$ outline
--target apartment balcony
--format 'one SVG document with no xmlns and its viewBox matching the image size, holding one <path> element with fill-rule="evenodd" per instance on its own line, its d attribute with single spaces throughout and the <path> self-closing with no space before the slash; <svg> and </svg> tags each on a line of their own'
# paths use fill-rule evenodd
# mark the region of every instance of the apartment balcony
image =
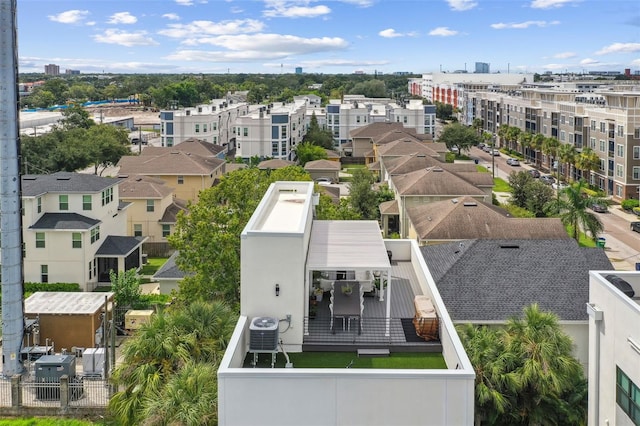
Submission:
<svg viewBox="0 0 640 426">
<path fill-rule="evenodd" d="M 608 151 L 608 157 L 610 158 L 614 158 L 615 156 L 615 151 Z"/>
<path fill-rule="evenodd" d="M 615 132 L 614 130 L 610 130 L 609 129 L 608 134 L 609 139 L 615 139 Z"/>
</svg>

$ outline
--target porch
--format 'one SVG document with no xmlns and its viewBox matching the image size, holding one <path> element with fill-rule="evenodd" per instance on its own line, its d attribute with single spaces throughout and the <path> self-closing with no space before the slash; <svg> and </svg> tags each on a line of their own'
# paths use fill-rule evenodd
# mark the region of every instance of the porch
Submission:
<svg viewBox="0 0 640 426">
<path fill-rule="evenodd" d="M 382 302 L 377 295 L 365 293 L 363 315 L 360 333 L 357 319 L 335 319 L 334 333 L 331 326 L 331 313 L 329 307 L 329 292 L 323 295 L 322 301 L 316 302 L 315 317 L 305 318 L 305 328 L 309 333 L 303 337 L 303 351 L 354 351 L 360 348 L 387 348 L 392 352 L 442 352 L 442 346 L 440 340 L 426 341 L 417 335 L 412 322 L 415 313 L 414 296 L 423 294 L 410 261 L 392 261 L 391 266 L 391 278 L 390 319 L 386 318 L 387 294 Z"/>
</svg>

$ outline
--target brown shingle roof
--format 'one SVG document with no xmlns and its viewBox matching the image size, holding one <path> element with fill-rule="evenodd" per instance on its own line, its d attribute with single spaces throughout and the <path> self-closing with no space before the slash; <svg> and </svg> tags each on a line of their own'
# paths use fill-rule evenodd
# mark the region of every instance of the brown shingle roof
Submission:
<svg viewBox="0 0 640 426">
<path fill-rule="evenodd" d="M 402 139 L 383 145 L 378 146 L 377 152 L 379 157 L 390 156 L 419 155 L 420 154 L 435 157 L 439 157 L 439 153 L 433 149 L 432 144 L 428 143 L 420 142 L 410 139 Z"/>
<path fill-rule="evenodd" d="M 437 167 L 431 167 L 431 168 L 420 170 L 402 175 L 394 176 L 391 179 L 395 187 L 397 192 L 404 196 L 448 196 L 485 195 L 485 191 L 473 185 L 466 180 L 443 168 Z"/>
<path fill-rule="evenodd" d="M 172 147 L 157 147 L 149 146 L 142 150 L 141 155 L 146 156 L 150 155 L 154 156 L 161 155 L 167 152 L 177 151 L 199 155 L 203 157 L 207 157 L 211 156 L 216 157 L 225 149 L 218 145 L 195 138 L 190 138 Z"/>
<path fill-rule="evenodd" d="M 379 206 L 379 209 L 381 213 L 381 214 L 394 215 L 398 215 L 399 213 L 399 208 L 397 200 L 392 200 L 381 203 Z"/>
<path fill-rule="evenodd" d="M 325 149 L 326 155 L 327 153 L 327 158 L 330 159 L 340 158 L 341 157 L 339 153 L 333 150 Z M 342 144 L 343 148 L 344 148 L 346 144 Z"/>
<path fill-rule="evenodd" d="M 181 151 L 172 150 L 161 155 L 153 156 L 126 156 L 122 157 L 119 163 L 121 174 L 167 175 L 210 175 L 217 169 L 224 168 L 224 161 L 214 157 L 203 157 L 198 155 L 185 153 Z"/>
<path fill-rule="evenodd" d="M 177 220 L 177 216 L 180 211 L 187 212 L 187 202 L 183 200 L 178 199 L 174 199 L 173 203 L 168 206 L 165 210 L 162 217 L 159 221 L 159 223 L 164 224 L 175 224 Z"/>
<path fill-rule="evenodd" d="M 403 130 L 404 128 L 403 123 L 381 122 L 376 122 L 369 124 L 350 131 L 351 138 L 374 138 L 381 135 L 391 131 L 398 130 Z"/>
<path fill-rule="evenodd" d="M 163 180 L 148 176 L 137 175 L 133 176 L 129 176 L 119 184 L 119 193 L 120 199 L 162 199 L 172 194 L 173 190 L 165 184 Z"/>
<path fill-rule="evenodd" d="M 307 162 L 304 166 L 305 170 L 324 170 L 339 171 L 341 168 L 341 163 L 339 162 L 322 159 L 320 160 L 316 160 Z"/>
<path fill-rule="evenodd" d="M 291 161 L 280 159 L 271 159 L 269 160 L 265 160 L 259 163 L 257 167 L 262 170 L 270 169 L 274 170 L 290 166 L 296 163 Z"/>
<path fill-rule="evenodd" d="M 509 218 L 507 212 L 494 206 L 479 201 L 471 197 L 462 197 L 455 200 L 448 200 L 430 203 L 407 209 L 408 217 L 421 240 L 450 240 L 473 239 L 564 239 L 569 237 L 559 218 Z"/>
</svg>

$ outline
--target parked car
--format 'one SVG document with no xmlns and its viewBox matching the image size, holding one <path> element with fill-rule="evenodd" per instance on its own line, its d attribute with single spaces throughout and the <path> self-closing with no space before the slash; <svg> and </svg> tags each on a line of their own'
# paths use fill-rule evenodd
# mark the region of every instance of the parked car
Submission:
<svg viewBox="0 0 640 426">
<path fill-rule="evenodd" d="M 321 183 L 332 183 L 332 180 L 329 178 L 325 177 L 315 178 L 315 182 L 320 184 Z"/>
<path fill-rule="evenodd" d="M 536 179 L 539 178 L 540 178 L 541 175 L 539 171 L 535 169 L 531 169 L 528 171 L 531 176 Z"/>
<path fill-rule="evenodd" d="M 490 150 L 489 154 L 493 156 L 500 156 L 500 151 L 497 149 L 492 149 L 494 150 Z"/>
<path fill-rule="evenodd" d="M 566 183 L 562 182 L 555 183 L 555 182 L 551 184 L 551 185 L 554 190 L 562 190 L 568 187 L 568 186 Z"/>
<path fill-rule="evenodd" d="M 519 160 L 514 158 L 510 158 L 508 159 L 507 159 L 506 163 L 511 166 L 520 166 Z"/>
<path fill-rule="evenodd" d="M 483 150 L 484 151 L 488 153 L 492 150 L 491 146 L 487 145 L 486 145 L 482 148 Z"/>
<path fill-rule="evenodd" d="M 640 234 L 640 222 L 631 222 L 630 226 L 632 231 L 639 232 Z"/>
<path fill-rule="evenodd" d="M 549 175 L 543 175 L 541 176 L 540 177 L 540 181 L 548 185 L 553 185 L 551 184 L 555 183 L 555 178 Z"/>
<path fill-rule="evenodd" d="M 606 213 L 608 210 L 608 208 L 606 204 L 600 203 L 595 203 L 590 206 L 589 206 L 594 212 L 601 213 Z"/>
<path fill-rule="evenodd" d="M 479 143 L 477 146 L 478 149 L 482 149 L 487 145 L 484 143 Z"/>
</svg>

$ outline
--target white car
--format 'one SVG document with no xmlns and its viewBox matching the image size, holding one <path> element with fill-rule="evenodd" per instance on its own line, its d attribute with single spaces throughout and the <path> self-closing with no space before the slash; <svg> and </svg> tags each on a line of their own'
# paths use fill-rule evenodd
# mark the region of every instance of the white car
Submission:
<svg viewBox="0 0 640 426">
<path fill-rule="evenodd" d="M 551 184 L 551 185 L 554 190 L 562 190 L 568 187 L 568 186 L 566 183 L 562 182 L 555 182 Z"/>
<path fill-rule="evenodd" d="M 500 151 L 498 149 L 494 149 L 490 151 L 489 154 L 493 156 L 500 156 Z"/>
<path fill-rule="evenodd" d="M 507 159 L 506 163 L 511 166 L 520 166 L 519 160 L 514 158 L 510 158 L 508 159 Z"/>
</svg>

